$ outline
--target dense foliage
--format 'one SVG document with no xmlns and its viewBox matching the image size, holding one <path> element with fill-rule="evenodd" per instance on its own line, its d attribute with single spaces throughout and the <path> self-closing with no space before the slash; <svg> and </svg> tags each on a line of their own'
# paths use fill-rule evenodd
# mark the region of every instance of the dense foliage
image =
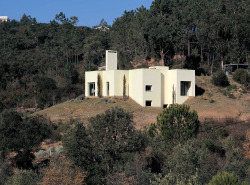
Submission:
<svg viewBox="0 0 250 185">
<path fill-rule="evenodd" d="M 250 89 L 250 74 L 246 71 L 248 70 L 242 69 L 237 69 L 233 75 L 233 79 L 237 82 L 244 85 L 247 89 Z"/>
<path fill-rule="evenodd" d="M 82 124 L 78 123 L 65 134 L 63 141 L 66 156 L 73 161 L 73 163 L 88 172 L 88 176 L 85 180 L 90 184 L 99 184 L 105 182 L 105 176 L 110 173 L 119 172 L 124 170 L 126 162 L 132 159 L 135 152 L 143 150 L 145 147 L 145 139 L 140 131 L 135 130 L 132 118 L 132 114 L 120 108 L 113 108 L 113 109 L 105 111 L 106 112 L 89 119 L 90 124 L 86 130 Z"/>
<path fill-rule="evenodd" d="M 33 148 L 39 146 L 41 142 L 51 134 L 51 128 L 44 118 L 43 119 L 36 117 L 32 117 L 23 119 L 20 114 L 13 111 L 5 110 L 0 115 L 1 119 L 0 120 L 0 144 L 1 160 L 4 160 L 10 152 L 16 152 L 19 154 L 15 156 L 16 165 L 21 168 L 28 168 L 32 167 L 31 161 L 34 157 L 32 153 Z"/>
<path fill-rule="evenodd" d="M 135 10 L 127 11 L 110 26 L 102 19 L 99 25 L 92 28 L 81 26 L 76 26 L 78 18 L 74 16 L 68 18 L 61 12 L 48 24 L 36 22 L 36 18 L 24 14 L 20 21 L 13 20 L 6 22 L 0 23 L 0 152 L 1 156 L 0 167 L 0 184 L 27 184 L 31 183 L 50 184 L 67 183 L 72 184 L 112 184 L 202 184 L 229 181 L 234 183 L 249 182 L 249 160 L 244 157 L 240 144 L 236 144 L 227 129 L 228 122 L 223 126 L 218 127 L 217 122 L 208 122 L 200 123 L 196 111 L 191 111 L 189 107 L 184 105 L 172 105 L 161 113 L 157 119 L 157 123 L 151 125 L 147 132 L 135 129 L 132 113 L 120 108 L 114 108 L 94 117 L 90 118 L 87 126 L 74 120 L 62 134 L 64 151 L 57 160 L 53 161 L 44 168 L 34 163 L 34 151 L 46 137 L 61 137 L 59 130 L 56 136 L 47 120 L 41 117 L 26 117 L 14 111 L 4 110 L 10 108 L 44 108 L 75 97 L 84 93 L 84 72 L 94 70 L 99 66 L 104 65 L 105 49 L 114 49 L 118 51 L 119 69 L 125 69 L 133 67 L 147 67 L 146 61 L 154 60 L 174 68 L 182 68 L 195 69 L 197 74 L 213 75 L 213 84 L 220 86 L 225 86 L 229 84 L 226 75 L 222 72 L 214 73 L 226 63 L 249 63 L 250 41 L 250 0 L 154 0 L 150 8 L 140 7 Z M 233 78 L 240 83 L 249 85 L 249 76 L 245 71 L 237 70 Z M 235 139 L 241 144 L 245 139 L 245 135 Z M 15 172 L 14 167 L 32 170 Z M 123 83 L 127 82 L 124 77 Z M 238 128 L 241 124 L 236 123 Z"/>
<path fill-rule="evenodd" d="M 222 86 L 222 87 L 230 85 L 229 84 L 228 77 L 226 75 L 223 71 L 219 71 L 213 75 L 212 78 L 212 83 L 216 86 Z"/>
<path fill-rule="evenodd" d="M 85 70 L 95 70 L 99 66 L 104 64 L 105 49 L 116 49 L 119 53 L 119 68 L 131 68 L 139 61 L 142 68 L 147 66 L 146 62 L 153 58 L 163 64 L 172 66 L 176 68 L 183 68 L 195 69 L 197 74 L 211 74 L 221 68 L 224 63 L 243 63 L 249 61 L 250 42 L 249 11 L 249 1 L 237 0 L 202 1 L 190 0 L 155 0 L 149 9 L 142 7 L 129 11 L 125 11 L 123 15 L 117 18 L 111 26 L 101 19 L 100 25 L 90 28 L 82 26 L 76 26 L 78 18 L 74 16 L 68 18 L 61 11 L 49 24 L 37 23 L 36 19 L 24 14 L 20 21 L 14 20 L 0 24 L 0 85 L 1 101 L 8 107 L 36 107 L 43 108 L 76 96 L 83 93 L 84 74 Z M 51 83 L 50 92 L 46 90 Z M 40 81 L 44 80 L 43 85 Z"/>
<path fill-rule="evenodd" d="M 198 119 L 198 116 L 196 111 L 190 111 L 190 107 L 186 105 L 171 104 L 168 108 L 164 109 L 162 113 L 157 117 L 157 124 L 152 124 L 149 129 L 149 133 L 152 137 L 159 134 L 162 138 L 163 137 L 166 142 L 171 142 L 182 143 L 193 137 L 196 137 L 199 127 L 200 123 Z"/>
</svg>

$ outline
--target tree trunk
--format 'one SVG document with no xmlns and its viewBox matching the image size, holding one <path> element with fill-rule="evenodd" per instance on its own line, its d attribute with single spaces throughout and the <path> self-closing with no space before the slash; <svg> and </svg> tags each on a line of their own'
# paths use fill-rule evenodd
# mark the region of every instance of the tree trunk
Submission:
<svg viewBox="0 0 250 185">
<path fill-rule="evenodd" d="M 163 66 L 164 66 L 165 55 L 162 47 L 160 51 L 161 58 L 160 65 Z"/>
<path fill-rule="evenodd" d="M 190 49 L 191 51 L 190 46 L 190 40 L 188 38 L 187 48 L 188 46 L 188 57 L 190 57 Z"/>
<path fill-rule="evenodd" d="M 203 47 L 201 45 L 200 59 L 201 57 L 201 65 L 203 62 Z"/>
<path fill-rule="evenodd" d="M 224 65 L 223 56 L 221 54 L 221 69 L 223 70 L 224 69 Z"/>
</svg>

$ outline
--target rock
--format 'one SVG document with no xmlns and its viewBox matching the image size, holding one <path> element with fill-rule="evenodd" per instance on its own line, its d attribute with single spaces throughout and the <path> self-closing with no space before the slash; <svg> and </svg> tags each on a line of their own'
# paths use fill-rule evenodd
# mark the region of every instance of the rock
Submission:
<svg viewBox="0 0 250 185">
<path fill-rule="evenodd" d="M 80 100 L 84 100 L 85 99 L 85 95 L 83 94 L 81 94 L 81 95 L 76 98 L 76 99 Z"/>
<path fill-rule="evenodd" d="M 101 98 L 102 101 L 107 102 L 108 102 L 108 99 L 106 98 Z"/>
</svg>

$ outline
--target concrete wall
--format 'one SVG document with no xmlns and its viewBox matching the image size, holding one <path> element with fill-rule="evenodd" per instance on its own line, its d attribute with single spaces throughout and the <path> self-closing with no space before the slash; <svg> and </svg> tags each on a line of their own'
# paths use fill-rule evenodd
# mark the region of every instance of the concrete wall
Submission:
<svg viewBox="0 0 250 185">
<path fill-rule="evenodd" d="M 106 68 L 107 72 L 109 70 L 117 70 L 117 51 L 110 50 L 106 50 Z"/>
<path fill-rule="evenodd" d="M 115 95 L 114 91 L 115 93 L 115 70 L 112 70 L 108 71 L 103 71 L 102 82 L 103 89 L 102 90 L 102 95 L 104 96 L 113 96 Z M 107 93 L 107 82 L 109 82 L 109 95 Z"/>
<path fill-rule="evenodd" d="M 181 104 L 185 102 L 188 98 L 190 96 L 195 96 L 195 71 L 193 70 L 186 70 L 185 70 L 178 69 L 173 71 L 176 71 L 177 85 L 176 99 L 177 103 Z M 191 82 L 191 85 L 189 91 L 189 95 L 187 96 L 181 96 L 181 81 L 190 82 Z"/>
<path fill-rule="evenodd" d="M 131 98 L 139 104 L 143 106 L 143 78 L 143 74 L 142 70 L 138 70 L 139 69 L 135 70 L 129 70 L 129 97 Z"/>
<path fill-rule="evenodd" d="M 162 90 L 161 85 L 161 71 L 156 69 L 144 69 L 142 70 L 143 74 L 143 77 L 142 75 L 143 81 L 143 95 L 142 93 L 143 98 L 143 102 L 142 106 L 146 106 L 146 101 L 152 101 L 151 106 L 154 107 L 160 107 L 162 106 L 161 97 Z M 145 90 L 146 86 L 147 85 L 151 85 L 151 91 L 147 91 Z"/>
<path fill-rule="evenodd" d="M 89 89 L 89 83 L 95 83 L 95 96 L 98 96 L 97 91 L 98 93 L 98 87 L 97 87 L 98 85 L 97 84 L 98 74 L 102 75 L 100 74 L 103 72 L 97 71 L 88 71 L 90 72 L 85 72 L 85 96 L 90 96 Z"/>
<path fill-rule="evenodd" d="M 156 66 L 149 69 L 120 70 L 95 71 L 87 72 L 85 74 L 85 96 L 89 96 L 89 83 L 95 83 L 95 96 L 97 96 L 98 88 L 97 82 L 98 74 L 100 74 L 101 78 L 101 91 L 103 96 L 108 96 L 107 91 L 107 82 L 109 82 L 109 96 L 123 96 L 123 79 L 125 74 L 126 80 L 126 95 L 130 97 L 142 106 L 146 106 L 146 101 L 152 101 L 151 106 L 156 107 L 163 107 L 164 103 L 168 105 L 173 103 L 173 92 L 175 92 L 175 97 L 174 102 L 181 104 L 188 99 L 189 96 L 195 96 L 195 70 L 185 70 L 179 69 L 171 70 L 167 67 L 161 66 Z M 188 96 L 181 96 L 181 81 L 187 82 L 191 83 Z M 152 85 L 151 91 L 146 91 L 146 85 Z"/>
<path fill-rule="evenodd" d="M 146 101 L 152 101 L 151 106 L 154 107 L 160 107 L 162 106 L 161 97 L 161 88 L 162 90 L 161 83 L 161 73 L 159 70 L 155 69 L 136 69 L 134 70 L 129 70 L 129 96 L 139 104 L 142 106 L 146 106 Z M 148 85 L 152 86 L 150 91 L 146 91 L 146 85 Z"/>
<path fill-rule="evenodd" d="M 115 76 L 114 81 L 115 85 L 114 94 L 116 96 L 123 96 L 123 82 L 124 76 L 125 74 L 126 82 L 126 96 L 129 96 L 129 71 L 127 70 L 115 70 L 114 73 L 114 78 Z"/>
</svg>

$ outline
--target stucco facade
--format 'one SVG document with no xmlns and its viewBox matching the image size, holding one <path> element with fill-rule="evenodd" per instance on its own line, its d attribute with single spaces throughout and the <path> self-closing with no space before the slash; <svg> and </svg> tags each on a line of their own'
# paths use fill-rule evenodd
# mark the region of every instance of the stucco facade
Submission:
<svg viewBox="0 0 250 185">
<path fill-rule="evenodd" d="M 189 96 L 195 96 L 195 70 L 189 70 L 179 69 L 169 70 L 169 67 L 165 66 L 156 66 L 148 68 L 137 69 L 127 70 L 117 70 L 117 51 L 106 51 L 106 71 L 91 71 L 85 73 L 85 96 L 98 96 L 98 75 L 100 75 L 100 81 L 101 95 L 106 97 L 107 96 L 123 96 L 123 91 L 124 75 L 126 80 L 126 96 L 128 96 L 134 100 L 142 106 L 165 107 L 170 104 L 175 103 L 182 104 L 187 100 Z"/>
</svg>

